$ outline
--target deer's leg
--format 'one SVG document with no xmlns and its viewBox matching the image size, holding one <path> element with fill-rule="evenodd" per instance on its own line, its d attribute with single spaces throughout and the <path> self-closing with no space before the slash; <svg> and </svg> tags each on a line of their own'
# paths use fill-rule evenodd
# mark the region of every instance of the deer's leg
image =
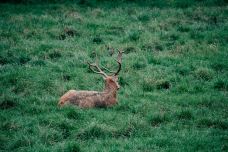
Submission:
<svg viewBox="0 0 228 152">
<path fill-rule="evenodd" d="M 94 102 L 95 101 L 91 98 L 84 98 L 84 100 L 81 100 L 79 104 L 79 107 L 84 108 L 90 108 L 95 107 Z"/>
</svg>

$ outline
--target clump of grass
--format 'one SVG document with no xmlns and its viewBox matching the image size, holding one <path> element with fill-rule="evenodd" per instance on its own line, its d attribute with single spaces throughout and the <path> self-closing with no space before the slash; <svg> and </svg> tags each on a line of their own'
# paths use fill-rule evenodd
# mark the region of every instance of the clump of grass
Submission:
<svg viewBox="0 0 228 152">
<path fill-rule="evenodd" d="M 161 64 L 161 61 L 157 58 L 151 55 L 147 55 L 147 60 L 148 64 Z"/>
<path fill-rule="evenodd" d="M 104 11 L 102 9 L 98 8 L 96 10 L 95 8 L 92 12 L 92 15 L 96 17 L 103 17 L 104 15 Z"/>
<path fill-rule="evenodd" d="M 5 100 L 0 103 L 0 108 L 3 109 L 7 109 L 15 107 L 17 105 L 14 101 L 10 100 Z"/>
<path fill-rule="evenodd" d="M 149 120 L 150 124 L 154 127 L 157 127 L 169 121 L 169 120 L 166 114 L 159 114 L 157 115 L 153 115 Z"/>
<path fill-rule="evenodd" d="M 134 70 L 138 70 L 143 69 L 147 66 L 147 62 L 146 58 L 140 56 L 136 56 L 134 60 L 133 59 L 132 67 Z"/>
<path fill-rule="evenodd" d="M 192 6 L 194 4 L 193 0 L 185 1 L 180 0 L 176 0 L 174 3 L 174 4 L 176 7 L 185 8 Z"/>
<path fill-rule="evenodd" d="M 212 65 L 210 66 L 215 70 L 221 72 L 227 70 L 228 68 L 228 63 L 227 65 L 226 61 L 220 60 L 218 61 L 213 61 Z"/>
<path fill-rule="evenodd" d="M 67 27 L 67 28 L 64 29 L 59 36 L 60 41 L 61 40 L 64 40 L 68 37 L 80 36 L 80 33 L 74 29 L 72 28 Z"/>
<path fill-rule="evenodd" d="M 145 68 L 147 65 L 145 62 L 145 61 L 138 60 L 138 61 L 133 64 L 133 69 L 137 70 Z"/>
<path fill-rule="evenodd" d="M 156 44 L 154 48 L 155 48 L 156 51 L 163 51 L 164 49 L 164 47 L 160 44 Z"/>
<path fill-rule="evenodd" d="M 89 7 L 93 6 L 93 3 L 89 2 L 91 1 L 85 0 L 79 0 L 77 4 L 82 5 L 80 6 L 85 6 Z"/>
<path fill-rule="evenodd" d="M 138 16 L 138 20 L 142 22 L 148 22 L 150 20 L 150 16 L 147 14 L 142 14 Z"/>
<path fill-rule="evenodd" d="M 123 34 L 125 30 L 124 29 L 122 26 L 112 26 L 105 31 L 106 34 L 116 35 L 120 36 L 118 35 L 122 35 L 122 32 Z"/>
<path fill-rule="evenodd" d="M 124 53 L 127 54 L 131 53 L 136 52 L 136 48 L 132 46 L 131 46 L 124 48 Z"/>
<path fill-rule="evenodd" d="M 121 76 L 120 76 L 118 81 L 120 82 L 118 83 L 122 86 L 129 85 L 128 81 L 124 78 Z"/>
<path fill-rule="evenodd" d="M 220 79 L 221 80 L 217 80 L 214 84 L 214 88 L 218 90 L 228 90 L 228 82 Z"/>
<path fill-rule="evenodd" d="M 0 109 L 4 110 L 2 109 L 8 109 L 16 107 L 18 105 L 17 100 L 18 99 L 10 97 L 4 96 L 6 97 L 0 98 L 1 100 L 0 105 Z"/>
<path fill-rule="evenodd" d="M 189 120 L 193 119 L 193 115 L 191 111 L 187 110 L 184 110 L 182 111 L 177 114 L 177 117 L 180 119 Z"/>
<path fill-rule="evenodd" d="M 66 144 L 66 146 L 65 151 L 70 152 L 81 152 L 81 149 L 78 143 L 74 142 L 70 142 Z"/>
<path fill-rule="evenodd" d="M 65 139 L 70 136 L 70 129 L 72 129 L 71 126 L 66 123 L 60 123 L 58 126 L 60 129 L 62 133 L 62 137 Z"/>
<path fill-rule="evenodd" d="M 132 8 L 130 8 L 127 10 L 127 14 L 130 15 L 135 15 L 136 14 L 136 10 Z M 135 0 L 133 0 L 133 1 L 134 1 Z"/>
<path fill-rule="evenodd" d="M 124 103 L 120 103 L 119 106 L 114 107 L 115 110 L 118 111 L 126 111 L 130 109 L 131 108 L 128 104 Z"/>
<path fill-rule="evenodd" d="M 148 43 L 146 44 L 145 44 L 140 48 L 144 51 L 152 52 L 154 49 L 153 44 Z"/>
<path fill-rule="evenodd" d="M 171 84 L 170 82 L 166 80 L 162 80 L 161 78 L 161 80 L 157 80 L 152 78 L 145 78 L 142 83 L 143 90 L 146 91 L 153 91 L 155 89 L 161 90 L 162 89 L 169 89 L 171 88 Z"/>
<path fill-rule="evenodd" d="M 195 40 L 199 40 L 197 41 L 204 39 L 205 37 L 205 35 L 203 33 L 196 30 L 194 30 L 190 32 L 190 37 Z"/>
<path fill-rule="evenodd" d="M 220 120 L 213 120 L 205 118 L 203 118 L 199 120 L 198 119 L 197 126 L 201 128 L 206 128 L 204 127 L 209 128 L 216 128 L 224 130 L 228 129 L 228 123 L 224 121 Z"/>
<path fill-rule="evenodd" d="M 17 52 L 13 53 L 12 51 L 5 52 L 7 53 L 2 53 L 0 56 L 0 64 L 4 65 L 7 64 L 16 64 L 21 65 L 25 64 L 31 60 L 30 56 L 25 52 L 23 52 L 15 50 Z"/>
<path fill-rule="evenodd" d="M 82 115 L 78 112 L 74 110 L 76 109 L 71 109 L 67 114 L 67 118 L 71 119 L 78 120 L 82 119 Z"/>
<path fill-rule="evenodd" d="M 178 26 L 177 30 L 181 32 L 189 32 L 190 30 L 190 28 L 185 25 L 186 26 L 183 25 L 179 25 L 181 26 Z"/>
<path fill-rule="evenodd" d="M 76 135 L 78 139 L 85 140 L 87 140 L 93 138 L 103 138 L 112 136 L 112 131 L 108 128 L 110 127 L 103 125 L 93 124 L 87 127 L 88 128 L 83 129 L 76 134 L 78 135 Z"/>
<path fill-rule="evenodd" d="M 183 76 L 185 76 L 189 74 L 190 74 L 191 70 L 191 68 L 187 66 L 179 65 L 176 67 L 176 72 Z"/>
<path fill-rule="evenodd" d="M 220 109 L 220 110 L 226 107 L 225 105 L 226 101 L 226 98 L 224 97 L 219 98 L 215 97 L 214 98 L 210 96 L 202 98 L 199 102 L 198 101 L 196 105 L 200 107 L 201 109 L 201 107 L 205 107 L 211 109 Z"/>
<path fill-rule="evenodd" d="M 25 54 L 21 54 L 19 57 L 19 62 L 20 64 L 24 64 L 31 60 L 29 56 Z"/>
<path fill-rule="evenodd" d="M 70 81 L 71 80 L 71 76 L 66 74 L 64 74 L 62 78 L 64 81 Z"/>
<path fill-rule="evenodd" d="M 134 133 L 135 129 L 134 125 L 130 125 L 124 128 L 122 128 L 117 131 L 115 131 L 113 135 L 115 138 L 120 137 L 128 138 L 132 136 Z"/>
<path fill-rule="evenodd" d="M 38 66 L 42 66 L 46 65 L 46 62 L 45 61 L 41 59 L 36 59 L 38 60 L 34 60 L 30 62 L 31 65 Z"/>
<path fill-rule="evenodd" d="M 52 59 L 56 59 L 62 57 L 62 55 L 59 51 L 55 50 L 55 51 L 49 53 L 48 56 Z"/>
<path fill-rule="evenodd" d="M 41 53 L 48 52 L 50 50 L 51 50 L 55 47 L 53 45 L 44 43 L 45 44 L 41 43 L 43 44 L 39 44 L 35 52 L 33 53 L 43 54 Z"/>
<path fill-rule="evenodd" d="M 25 139 L 27 138 L 23 136 L 22 137 L 18 137 L 18 140 L 12 142 L 11 147 L 10 146 L 11 150 L 15 149 L 13 150 L 18 149 L 24 147 L 26 147 L 30 145 L 31 145 L 31 141 L 29 139 Z"/>
<path fill-rule="evenodd" d="M 179 35 L 177 34 L 171 34 L 169 38 L 171 41 L 175 41 L 179 39 Z"/>
<path fill-rule="evenodd" d="M 212 70 L 207 68 L 201 68 L 203 67 L 196 69 L 194 72 L 195 77 L 199 79 L 206 80 L 207 81 L 212 79 L 213 78 L 213 74 L 214 74 Z"/>
<path fill-rule="evenodd" d="M 132 41 L 138 41 L 140 37 L 141 33 L 139 32 L 141 31 L 134 30 L 130 31 L 128 36 L 131 42 Z"/>
<path fill-rule="evenodd" d="M 171 83 L 169 81 L 165 80 L 160 80 L 156 82 L 156 88 L 159 89 L 170 89 L 171 87 Z"/>
<path fill-rule="evenodd" d="M 99 44 L 103 42 L 103 39 L 99 36 L 97 36 L 93 38 L 93 42 L 97 44 Z"/>
</svg>

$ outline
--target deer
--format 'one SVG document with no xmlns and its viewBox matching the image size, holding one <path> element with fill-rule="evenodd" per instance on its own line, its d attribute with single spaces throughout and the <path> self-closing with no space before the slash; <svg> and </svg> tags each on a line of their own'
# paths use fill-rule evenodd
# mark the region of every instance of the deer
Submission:
<svg viewBox="0 0 228 152">
<path fill-rule="evenodd" d="M 111 71 L 105 67 L 100 68 L 97 60 L 95 63 L 91 63 L 87 62 L 88 65 L 90 70 L 95 73 L 98 74 L 102 75 L 104 80 L 105 85 L 103 91 L 99 92 L 100 91 L 90 91 L 84 90 L 80 91 L 74 90 L 70 90 L 63 95 L 60 99 L 58 105 L 61 107 L 65 105 L 66 104 L 71 104 L 81 107 L 79 108 L 84 108 L 105 107 L 109 107 L 114 105 L 117 104 L 117 92 L 120 88 L 120 86 L 118 82 L 118 75 L 121 70 L 122 60 L 122 56 L 123 52 L 122 50 L 118 50 L 117 60 L 115 60 L 118 64 L 118 68 L 116 72 Z M 109 75 L 104 72 L 104 70 L 105 70 L 110 73 Z"/>
</svg>

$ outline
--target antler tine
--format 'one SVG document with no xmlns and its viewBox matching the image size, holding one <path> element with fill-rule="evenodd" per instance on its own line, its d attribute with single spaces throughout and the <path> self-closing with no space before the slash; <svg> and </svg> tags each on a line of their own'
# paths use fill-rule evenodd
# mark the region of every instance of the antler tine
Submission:
<svg viewBox="0 0 228 152">
<path fill-rule="evenodd" d="M 117 72 L 114 74 L 115 76 L 118 75 L 118 74 L 120 71 L 121 70 L 122 58 L 123 51 L 122 50 L 118 50 L 118 54 L 116 62 L 117 62 L 119 66 Z"/>
<path fill-rule="evenodd" d="M 108 76 L 101 70 L 97 64 L 96 62 L 96 64 L 92 64 L 88 62 L 87 62 L 89 66 L 89 69 L 95 73 L 100 74 L 101 74 L 106 77 Z M 95 71 L 94 69 L 91 68 L 94 67 L 99 71 Z"/>
<path fill-rule="evenodd" d="M 103 69 L 110 73 L 115 73 L 115 72 L 110 70 L 104 66 L 102 65 L 101 64 L 102 69 Z"/>
</svg>

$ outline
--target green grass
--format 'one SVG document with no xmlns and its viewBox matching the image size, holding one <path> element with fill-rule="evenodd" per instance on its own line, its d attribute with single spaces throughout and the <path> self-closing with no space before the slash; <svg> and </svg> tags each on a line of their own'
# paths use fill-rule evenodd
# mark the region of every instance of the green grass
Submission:
<svg viewBox="0 0 228 152">
<path fill-rule="evenodd" d="M 220 0 L 194 1 L 183 1 L 177 0 L 166 2 L 156 0 L 151 2 L 140 3 L 140 1 L 95 1 L 83 0 L 63 3 L 59 4 L 55 1 L 41 5 L 33 1 L 19 0 L 17 4 L 12 3 L 0 4 L 0 110 L 0 151 L 118 151 L 226 151 L 228 147 L 228 51 L 228 10 L 225 1 Z M 120 79 L 121 88 L 118 94 L 118 105 L 109 108 L 83 109 L 73 106 L 59 108 L 57 104 L 60 96 L 69 89 L 84 90 L 102 90 L 104 84 L 102 78 L 88 70 L 87 61 L 94 61 L 95 57 L 94 52 L 98 54 L 101 63 L 111 69 L 116 69 L 114 58 L 116 54 L 111 56 L 108 48 L 121 49 L 125 51 Z"/>
</svg>

